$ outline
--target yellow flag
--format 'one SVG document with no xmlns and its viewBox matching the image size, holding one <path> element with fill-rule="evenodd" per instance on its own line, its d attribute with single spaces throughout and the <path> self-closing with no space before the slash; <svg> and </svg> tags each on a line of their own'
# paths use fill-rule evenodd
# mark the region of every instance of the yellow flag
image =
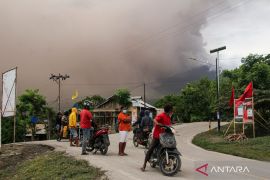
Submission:
<svg viewBox="0 0 270 180">
<path fill-rule="evenodd" d="M 76 90 L 72 96 L 72 100 L 76 99 L 78 96 L 78 90 Z"/>
</svg>

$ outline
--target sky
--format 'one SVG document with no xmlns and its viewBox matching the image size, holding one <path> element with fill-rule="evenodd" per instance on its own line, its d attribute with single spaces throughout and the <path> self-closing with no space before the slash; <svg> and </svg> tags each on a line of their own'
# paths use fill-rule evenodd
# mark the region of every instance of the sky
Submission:
<svg viewBox="0 0 270 180">
<path fill-rule="evenodd" d="M 53 0 L 0 0 L 0 71 L 3 72 L 14 67 L 18 67 L 18 82 L 17 91 L 19 96 L 26 89 L 39 89 L 41 94 L 45 96 L 50 106 L 57 107 L 58 85 L 49 79 L 50 74 L 68 74 L 70 78 L 62 82 L 61 94 L 62 102 L 62 110 L 72 105 L 71 97 L 76 89 L 79 93 L 79 99 L 96 94 L 109 97 L 119 88 L 128 88 L 133 95 L 143 95 L 143 83 L 146 83 L 146 94 L 147 100 L 157 99 L 164 95 L 177 92 L 187 83 L 205 76 L 213 79 L 215 74 L 214 61 L 216 54 L 210 54 L 209 50 L 222 46 L 227 46 L 226 50 L 220 52 L 220 64 L 222 70 L 237 68 L 241 63 L 240 59 L 250 53 L 269 54 L 267 43 L 270 39 L 268 35 L 270 24 L 267 16 L 270 11 L 270 1 L 264 0 L 181 0 L 147 0 Z"/>
</svg>

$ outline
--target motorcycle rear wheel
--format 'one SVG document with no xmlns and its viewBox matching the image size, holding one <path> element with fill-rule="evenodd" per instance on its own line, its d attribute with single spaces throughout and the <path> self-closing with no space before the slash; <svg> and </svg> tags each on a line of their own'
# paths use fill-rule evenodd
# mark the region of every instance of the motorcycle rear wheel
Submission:
<svg viewBox="0 0 270 180">
<path fill-rule="evenodd" d="M 103 145 L 100 149 L 100 151 L 102 155 L 106 155 L 108 150 L 108 146 L 107 145 Z"/>
</svg>

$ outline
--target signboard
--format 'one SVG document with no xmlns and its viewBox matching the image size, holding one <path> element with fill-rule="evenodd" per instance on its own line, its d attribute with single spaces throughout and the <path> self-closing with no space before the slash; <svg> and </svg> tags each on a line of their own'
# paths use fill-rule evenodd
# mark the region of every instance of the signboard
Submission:
<svg viewBox="0 0 270 180">
<path fill-rule="evenodd" d="M 247 114 L 248 118 L 252 118 L 253 117 L 253 113 L 252 109 L 247 109 Z"/>
<path fill-rule="evenodd" d="M 243 116 L 244 112 L 243 114 L 243 106 L 242 105 L 237 108 L 237 112 L 238 116 Z"/>
<path fill-rule="evenodd" d="M 15 116 L 16 106 L 15 99 L 16 101 L 16 78 L 17 68 L 10 70 L 2 74 L 2 82 L 3 80 L 2 89 L 2 116 L 4 117 Z"/>
<path fill-rule="evenodd" d="M 31 118 L 31 123 L 36 124 L 37 123 L 39 119 L 37 117 L 33 116 Z"/>
</svg>

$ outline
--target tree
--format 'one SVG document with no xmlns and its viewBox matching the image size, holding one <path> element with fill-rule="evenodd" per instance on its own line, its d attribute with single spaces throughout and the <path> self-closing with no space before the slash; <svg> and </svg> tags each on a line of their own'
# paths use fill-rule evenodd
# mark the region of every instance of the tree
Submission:
<svg viewBox="0 0 270 180">
<path fill-rule="evenodd" d="M 6 118 L 2 118 L 2 126 L 1 124 L 2 132 L 2 138 L 1 140 L 3 144 L 10 143 L 14 142 L 13 141 L 13 133 L 14 131 L 13 126 L 14 124 L 13 119 L 14 121 L 13 117 L 4 117 Z M 16 121 L 16 142 L 24 141 L 23 140 L 26 133 L 26 130 L 22 120 L 17 116 Z"/>
<path fill-rule="evenodd" d="M 124 107 L 128 107 L 132 105 L 131 100 L 130 93 L 128 89 L 118 89 L 117 91 L 116 89 L 115 97 L 116 95 L 116 100 L 120 105 Z"/>
<path fill-rule="evenodd" d="M 92 102 L 94 107 L 95 107 L 100 104 L 104 102 L 105 100 L 106 99 L 99 95 L 92 95 L 94 96 L 89 97 L 91 96 L 88 96 L 80 101 L 78 103 L 77 101 L 79 108 L 83 108 L 83 102 L 87 100 Z"/>
<path fill-rule="evenodd" d="M 31 123 L 31 117 L 36 117 L 40 119 L 46 117 L 47 115 L 47 110 L 45 97 L 39 94 L 39 90 L 37 89 L 33 90 L 29 89 L 27 89 L 22 95 L 18 97 L 18 99 L 17 110 L 19 119 L 22 121 L 23 125 L 25 128 L 29 128 L 29 126 L 32 130 L 32 138 L 34 137 L 35 133 L 35 128 L 36 124 L 35 123 Z"/>
<path fill-rule="evenodd" d="M 173 95 L 169 95 L 165 96 L 162 98 L 158 100 L 154 103 L 155 107 L 162 108 L 167 104 L 169 103 L 173 106 L 176 106 L 178 100 L 178 96 L 175 94 L 171 94 Z"/>
<path fill-rule="evenodd" d="M 180 98 L 176 106 L 176 109 L 179 114 L 180 118 L 185 122 L 196 121 L 205 120 L 209 120 L 209 118 L 212 118 L 212 114 L 213 114 L 215 101 L 214 90 L 215 87 L 213 82 L 207 78 L 202 78 L 201 80 L 193 82 L 194 83 L 188 83 L 181 91 L 179 97 Z"/>
</svg>

